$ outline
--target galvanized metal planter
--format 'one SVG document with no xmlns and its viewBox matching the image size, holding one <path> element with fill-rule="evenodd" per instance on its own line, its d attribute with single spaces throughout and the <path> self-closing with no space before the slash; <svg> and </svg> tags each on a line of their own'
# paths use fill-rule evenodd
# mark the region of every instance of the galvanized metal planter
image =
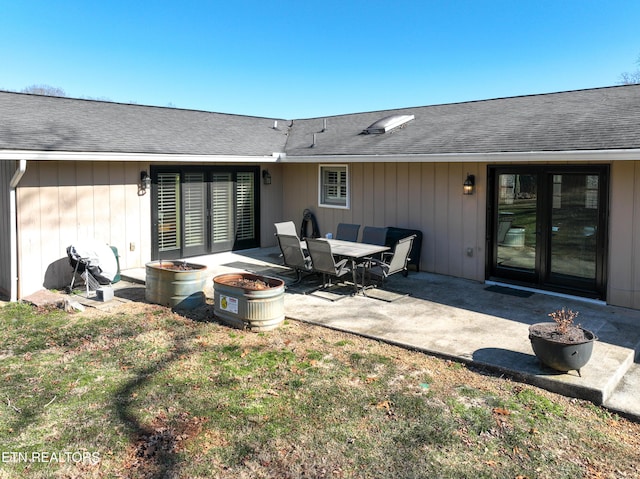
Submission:
<svg viewBox="0 0 640 479">
<path fill-rule="evenodd" d="M 216 276 L 213 280 L 214 292 L 214 316 L 224 324 L 239 329 L 246 329 L 257 332 L 273 330 L 284 322 L 284 299 L 285 283 L 280 279 L 246 273 L 229 273 Z M 250 282 L 260 282 L 261 289 L 254 289 Z"/>
<path fill-rule="evenodd" d="M 206 280 L 206 266 L 182 261 L 170 261 L 165 260 L 146 263 L 145 297 L 146 301 L 177 309 L 193 309 L 205 304 L 204 288 Z"/>
</svg>

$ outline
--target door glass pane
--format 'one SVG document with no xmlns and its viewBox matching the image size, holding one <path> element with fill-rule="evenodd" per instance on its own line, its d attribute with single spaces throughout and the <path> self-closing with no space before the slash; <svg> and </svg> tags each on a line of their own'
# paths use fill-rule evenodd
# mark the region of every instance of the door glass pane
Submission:
<svg viewBox="0 0 640 479">
<path fill-rule="evenodd" d="M 206 185 L 204 181 L 204 173 L 185 173 L 184 190 L 184 247 L 190 247 L 202 246 L 205 244 L 206 220 Z"/>
<path fill-rule="evenodd" d="M 596 235 L 598 222 L 599 198 L 599 176 L 586 174 L 562 174 L 553 176 L 553 194 L 551 220 L 551 274 L 575 277 L 585 279 L 596 279 Z"/>
<path fill-rule="evenodd" d="M 536 265 L 537 185 L 537 175 L 501 174 L 498 177 L 498 212 L 497 247 L 497 266 L 521 270 L 533 273 Z"/>
<path fill-rule="evenodd" d="M 236 195 L 237 207 L 236 218 L 237 232 L 236 236 L 237 240 L 253 239 L 255 236 L 255 223 L 254 200 L 254 174 L 250 172 L 237 172 L 237 190 Z"/>
<path fill-rule="evenodd" d="M 228 242 L 232 242 L 234 237 L 233 232 L 233 214 L 234 210 L 233 206 L 233 185 L 231 173 L 213 173 L 211 188 L 212 226 L 212 243 L 216 244 Z"/>
<path fill-rule="evenodd" d="M 173 250 L 180 248 L 180 194 L 179 196 L 180 177 L 179 173 L 158 173 L 158 249 L 160 252 Z"/>
</svg>

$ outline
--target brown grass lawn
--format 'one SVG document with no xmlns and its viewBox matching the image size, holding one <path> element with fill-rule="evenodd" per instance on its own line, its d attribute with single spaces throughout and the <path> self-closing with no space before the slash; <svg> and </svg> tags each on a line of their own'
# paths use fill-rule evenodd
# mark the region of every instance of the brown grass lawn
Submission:
<svg viewBox="0 0 640 479">
<path fill-rule="evenodd" d="M 587 402 L 568 398 L 441 359 L 364 338 L 290 320 L 269 334 L 232 330 L 213 321 L 210 306 L 182 316 L 160 306 L 132 303 L 109 315 L 93 309 L 74 314 L 13 304 L 0 308 L 0 478 L 91 477 L 165 478 L 573 478 L 640 478 L 640 426 Z"/>
</svg>

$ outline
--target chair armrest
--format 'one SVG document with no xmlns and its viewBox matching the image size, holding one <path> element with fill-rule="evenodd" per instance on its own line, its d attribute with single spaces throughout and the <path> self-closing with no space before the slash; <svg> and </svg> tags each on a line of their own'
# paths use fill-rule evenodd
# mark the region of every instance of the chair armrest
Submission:
<svg viewBox="0 0 640 479">
<path fill-rule="evenodd" d="M 342 259 L 336 263 L 335 264 L 336 268 L 340 269 L 340 270 L 344 268 L 344 267 L 349 261 L 349 259 L 348 258 L 344 258 Z"/>
</svg>

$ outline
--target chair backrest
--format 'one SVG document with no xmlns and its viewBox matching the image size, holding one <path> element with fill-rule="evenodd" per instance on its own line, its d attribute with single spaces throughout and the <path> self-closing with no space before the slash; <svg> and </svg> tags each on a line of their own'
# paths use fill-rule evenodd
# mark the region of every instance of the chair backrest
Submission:
<svg viewBox="0 0 640 479">
<path fill-rule="evenodd" d="M 389 268 L 386 274 L 387 276 L 406 269 L 407 264 L 414 239 L 417 235 L 413 235 L 399 240 L 395 247 L 393 255 L 389 263 Z"/>
<path fill-rule="evenodd" d="M 296 227 L 293 221 L 285 221 L 287 222 L 274 223 L 276 231 L 276 235 L 284 234 L 285 235 L 297 236 Z"/>
<path fill-rule="evenodd" d="M 307 238 L 306 241 L 308 250 L 312 260 L 314 270 L 324 273 L 332 274 L 336 274 L 337 269 L 330 245 L 326 240 L 320 239 L 315 239 Z"/>
<path fill-rule="evenodd" d="M 307 270 L 311 268 L 310 263 L 304 254 L 299 238 L 294 235 L 277 235 L 278 240 L 283 256 L 284 264 L 291 268 L 302 270 Z"/>
<path fill-rule="evenodd" d="M 360 226 L 359 224 L 355 224 L 339 223 L 337 226 L 336 235 L 336 239 L 355 242 L 357 241 Z"/>
<path fill-rule="evenodd" d="M 385 245 L 386 241 L 387 232 L 388 228 L 384 227 L 377 227 L 365 226 L 363 229 L 362 240 L 360 240 L 364 243 L 379 245 Z"/>
</svg>

